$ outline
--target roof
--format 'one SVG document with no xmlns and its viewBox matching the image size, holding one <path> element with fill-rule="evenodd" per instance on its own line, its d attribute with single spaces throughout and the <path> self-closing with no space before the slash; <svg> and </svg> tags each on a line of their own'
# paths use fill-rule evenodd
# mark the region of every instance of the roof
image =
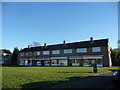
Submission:
<svg viewBox="0 0 120 90">
<path fill-rule="evenodd" d="M 70 49 L 74 48 L 72 49 L 80 48 L 84 48 L 93 47 L 97 47 L 108 46 L 108 39 L 100 39 L 100 40 L 86 41 L 79 42 L 75 42 L 63 44 L 58 44 L 45 46 L 33 47 L 29 48 L 25 48 L 19 52 L 23 52 L 34 51 L 39 51 L 48 50 L 52 50 L 65 49 Z"/>
<path fill-rule="evenodd" d="M 2 49 L 0 49 L 0 52 L 4 53 L 11 54 L 10 50 Z"/>
</svg>

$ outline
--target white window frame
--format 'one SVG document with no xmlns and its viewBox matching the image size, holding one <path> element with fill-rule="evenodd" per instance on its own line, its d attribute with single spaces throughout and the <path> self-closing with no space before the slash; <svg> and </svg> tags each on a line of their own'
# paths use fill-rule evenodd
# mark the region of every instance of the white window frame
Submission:
<svg viewBox="0 0 120 90">
<path fill-rule="evenodd" d="M 92 52 L 101 52 L 101 48 L 99 47 L 92 47 Z"/>
<path fill-rule="evenodd" d="M 64 54 L 68 54 L 72 53 L 72 49 L 64 49 Z M 70 52 L 69 53 L 69 51 L 70 51 Z"/>
<path fill-rule="evenodd" d="M 52 54 L 60 54 L 60 50 L 54 50 L 53 49 Z"/>
<path fill-rule="evenodd" d="M 87 52 L 87 48 L 77 48 L 77 53 L 86 53 Z"/>
<path fill-rule="evenodd" d="M 50 53 L 50 51 L 43 51 L 43 55 L 49 55 Z"/>
</svg>

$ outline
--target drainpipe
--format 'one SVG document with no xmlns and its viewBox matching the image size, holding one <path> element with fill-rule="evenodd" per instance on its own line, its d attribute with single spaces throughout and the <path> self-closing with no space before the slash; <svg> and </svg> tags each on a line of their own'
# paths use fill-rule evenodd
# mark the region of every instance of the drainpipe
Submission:
<svg viewBox="0 0 120 90">
<path fill-rule="evenodd" d="M 51 50 L 50 53 L 50 58 L 49 56 L 50 62 L 50 67 L 51 65 Z"/>
<path fill-rule="evenodd" d="M 68 65 L 68 67 L 69 65 L 70 67 L 69 62 L 70 64 L 69 57 L 67 57 Z"/>
</svg>

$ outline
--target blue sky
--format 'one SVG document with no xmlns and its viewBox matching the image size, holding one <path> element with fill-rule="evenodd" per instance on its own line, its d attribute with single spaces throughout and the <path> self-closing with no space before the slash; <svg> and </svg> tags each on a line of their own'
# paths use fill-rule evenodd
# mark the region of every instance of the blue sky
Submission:
<svg viewBox="0 0 120 90">
<path fill-rule="evenodd" d="M 112 48 L 116 48 L 118 45 L 117 46 L 118 34 L 118 3 L 116 2 L 15 2 L 3 2 L 2 11 L 2 48 L 4 48 L 12 50 L 17 46 L 19 48 L 23 48 L 27 47 L 28 44 L 33 44 L 34 41 L 39 42 L 40 42 L 42 46 L 44 43 L 48 43 L 48 45 L 54 44 L 58 44 L 63 42 L 65 39 L 68 43 L 73 42 L 89 40 L 89 39 L 92 35 L 95 39 L 100 39 L 109 38 L 110 40 L 110 44 Z"/>
</svg>

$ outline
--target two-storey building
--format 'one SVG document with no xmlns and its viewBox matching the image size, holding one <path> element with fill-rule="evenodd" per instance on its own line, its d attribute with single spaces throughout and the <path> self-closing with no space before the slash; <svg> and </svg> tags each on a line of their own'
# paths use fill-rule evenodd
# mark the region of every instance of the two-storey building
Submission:
<svg viewBox="0 0 120 90">
<path fill-rule="evenodd" d="M 1 49 L 0 50 L 0 65 L 6 65 L 11 64 L 11 60 L 12 54 L 10 51 L 11 50 Z"/>
<path fill-rule="evenodd" d="M 111 62 L 110 49 L 109 40 L 107 39 L 93 40 L 93 37 L 91 37 L 89 41 L 76 42 L 70 43 L 66 43 L 66 41 L 63 41 L 63 44 L 49 45 L 48 46 L 45 42 L 44 46 L 34 47 L 27 46 L 29 47 L 27 48 L 25 48 L 19 52 L 19 65 L 28 65 L 33 66 L 31 65 L 42 66 L 91 66 L 94 64 L 92 63 L 97 63 L 98 66 L 107 66 L 107 67 L 111 66 Z"/>
</svg>

